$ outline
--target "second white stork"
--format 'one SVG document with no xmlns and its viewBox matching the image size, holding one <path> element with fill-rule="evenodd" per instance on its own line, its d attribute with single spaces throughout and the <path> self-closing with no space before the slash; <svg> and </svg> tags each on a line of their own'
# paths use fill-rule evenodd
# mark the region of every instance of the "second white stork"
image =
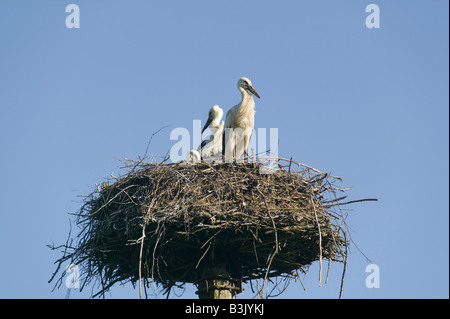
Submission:
<svg viewBox="0 0 450 319">
<path fill-rule="evenodd" d="M 212 157 L 222 153 L 222 135 L 224 124 L 221 120 L 223 116 L 223 110 L 217 105 L 216 105 L 210 109 L 208 119 L 203 128 L 202 133 L 209 127 L 212 134 L 208 138 L 204 139 L 198 149 L 201 154 L 201 158 Z"/>
</svg>

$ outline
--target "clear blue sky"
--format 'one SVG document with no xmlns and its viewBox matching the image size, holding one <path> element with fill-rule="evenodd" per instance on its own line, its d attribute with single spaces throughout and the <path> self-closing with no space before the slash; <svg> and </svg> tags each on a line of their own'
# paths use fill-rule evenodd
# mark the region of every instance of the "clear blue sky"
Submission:
<svg viewBox="0 0 450 319">
<path fill-rule="evenodd" d="M 256 103 L 256 127 L 279 129 L 279 155 L 305 163 L 343 178 L 343 186 L 351 186 L 350 199 L 376 197 L 380 201 L 351 205 L 348 219 L 353 239 L 361 250 L 380 268 L 380 288 L 368 289 L 365 285 L 367 260 L 353 245 L 351 249 L 343 293 L 343 298 L 449 298 L 449 83 L 448 0 L 414 1 L 351 0 L 345 1 L 143 1 L 59 1 L 27 1 L 1 0 L 0 7 L 0 246 L 0 298 L 64 298 L 67 290 L 64 286 L 54 292 L 47 282 L 55 268 L 53 262 L 60 256 L 45 245 L 65 243 L 71 213 L 81 207 L 81 196 L 87 194 L 112 173 L 118 175 L 121 158 L 135 159 L 144 153 L 151 134 L 166 124 L 171 126 L 154 137 L 150 151 L 158 159 L 166 154 L 175 142 L 169 140 L 170 129 L 177 127 L 192 128 L 192 119 L 206 120 L 208 109 L 216 103 L 226 110 L 240 101 L 236 83 L 240 76 L 248 76 L 261 97 Z M 299 283 L 292 283 L 283 298 L 338 298 L 342 265 L 332 265 L 329 284 L 318 287 L 318 265 L 313 265 L 304 280 L 305 292 Z M 80 5 L 80 29 L 66 29 L 66 5 L 70 3 Z M 381 28 L 367 29 L 365 7 L 371 3 L 379 4 Z M 139 292 L 129 284 L 112 288 L 108 298 L 137 298 Z M 81 292 L 73 290 L 71 298 L 87 298 L 91 287 Z M 193 286 L 188 286 L 183 297 L 195 297 Z M 248 288 L 241 297 L 252 297 Z"/>
</svg>

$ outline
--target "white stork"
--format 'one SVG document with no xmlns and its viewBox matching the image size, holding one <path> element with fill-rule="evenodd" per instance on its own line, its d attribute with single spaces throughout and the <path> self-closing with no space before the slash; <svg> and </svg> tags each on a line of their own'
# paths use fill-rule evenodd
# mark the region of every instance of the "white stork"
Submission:
<svg viewBox="0 0 450 319">
<path fill-rule="evenodd" d="M 238 159 L 245 153 L 253 131 L 254 125 L 254 118 L 255 112 L 254 108 L 255 104 L 253 96 L 260 97 L 256 91 L 252 86 L 251 81 L 245 77 L 241 77 L 236 85 L 242 96 L 241 102 L 233 107 L 227 112 L 225 121 L 223 138 L 222 143 L 222 154 L 227 162 L 232 161 L 232 159 Z"/>
<path fill-rule="evenodd" d="M 201 161 L 201 157 L 199 152 L 196 150 L 191 150 L 188 154 L 187 158 L 187 162 L 190 164 L 196 164 L 200 162 Z"/>
<path fill-rule="evenodd" d="M 203 128 L 202 133 L 209 127 L 212 133 L 208 138 L 202 141 L 201 145 L 197 149 L 200 153 L 202 158 L 209 157 L 222 153 L 222 134 L 224 125 L 224 121 L 220 122 L 223 116 L 223 110 L 217 105 L 216 105 L 210 109 L 208 119 Z"/>
</svg>

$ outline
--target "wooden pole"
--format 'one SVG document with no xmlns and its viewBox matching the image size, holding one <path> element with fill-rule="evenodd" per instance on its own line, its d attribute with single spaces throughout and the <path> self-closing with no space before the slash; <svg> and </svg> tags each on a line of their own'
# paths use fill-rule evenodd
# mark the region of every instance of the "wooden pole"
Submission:
<svg viewBox="0 0 450 319">
<path fill-rule="evenodd" d="M 202 276 L 204 279 L 199 280 L 197 285 L 198 289 L 197 293 L 200 299 L 231 299 L 238 293 L 242 291 L 241 282 L 240 280 L 235 280 L 231 278 L 227 270 L 226 263 L 216 263 L 210 266 L 206 266 Z"/>
</svg>

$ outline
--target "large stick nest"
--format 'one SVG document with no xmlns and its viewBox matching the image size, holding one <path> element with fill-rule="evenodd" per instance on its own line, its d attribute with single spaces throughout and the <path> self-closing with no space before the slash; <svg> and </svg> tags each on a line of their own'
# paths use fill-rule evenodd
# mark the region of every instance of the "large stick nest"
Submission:
<svg viewBox="0 0 450 319">
<path fill-rule="evenodd" d="M 324 260 L 341 262 L 346 260 L 347 242 L 345 235 L 344 219 L 340 212 L 339 206 L 345 196 L 338 198 L 336 192 L 345 191 L 335 185 L 340 179 L 291 160 L 276 159 L 277 170 L 266 167 L 259 161 L 255 163 L 241 163 L 155 164 L 136 162 L 128 163 L 129 170 L 126 175 L 104 184 L 85 199 L 85 203 L 76 215 L 76 223 L 80 228 L 80 233 L 74 238 L 69 238 L 66 244 L 55 248 L 64 248 L 63 256 L 57 261 L 58 267 L 52 278 L 57 274 L 62 263 L 68 261 L 80 267 L 82 286 L 94 280 L 102 286 L 95 295 L 104 294 L 115 282 L 150 280 L 166 289 L 177 283 L 194 283 L 203 278 L 205 268 L 218 261 L 225 261 L 232 277 L 246 281 L 281 276 L 286 276 L 305 271 L 312 262 Z M 60 286 L 65 271 L 58 280 Z"/>
</svg>

